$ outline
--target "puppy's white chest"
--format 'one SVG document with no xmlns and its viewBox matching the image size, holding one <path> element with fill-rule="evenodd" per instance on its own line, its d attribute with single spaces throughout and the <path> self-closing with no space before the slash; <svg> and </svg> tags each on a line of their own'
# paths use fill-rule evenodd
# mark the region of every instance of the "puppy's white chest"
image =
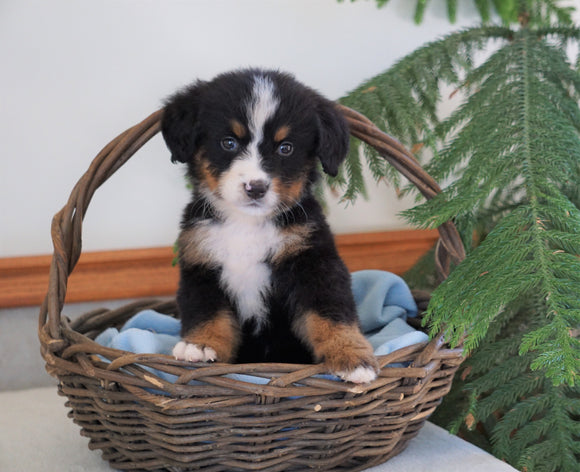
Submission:
<svg viewBox="0 0 580 472">
<path fill-rule="evenodd" d="M 240 317 L 244 321 L 254 319 L 259 322 L 265 318 L 267 309 L 264 300 L 271 286 L 271 269 L 265 261 L 269 255 L 276 251 L 282 241 L 278 229 L 270 222 L 261 222 L 250 219 L 241 219 L 212 224 L 208 227 L 209 235 L 206 250 L 210 251 L 212 258 L 222 267 L 221 280 L 222 288 L 235 300 Z"/>
</svg>

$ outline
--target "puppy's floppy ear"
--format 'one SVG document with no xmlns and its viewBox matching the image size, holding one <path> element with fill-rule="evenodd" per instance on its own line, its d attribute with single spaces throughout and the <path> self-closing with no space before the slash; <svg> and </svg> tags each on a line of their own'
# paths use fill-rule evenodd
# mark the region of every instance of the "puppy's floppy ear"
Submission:
<svg viewBox="0 0 580 472">
<path fill-rule="evenodd" d="M 167 146 L 172 154 L 171 158 L 172 162 L 179 162 L 186 163 L 193 157 L 197 150 L 201 129 L 198 119 L 200 104 L 200 99 L 204 86 L 204 82 L 199 81 L 195 84 L 179 92 L 172 96 L 166 101 L 161 126 L 162 134 Z"/>
<path fill-rule="evenodd" d="M 317 154 L 322 164 L 323 170 L 331 176 L 335 177 L 338 173 L 338 168 L 345 158 L 348 151 L 350 134 L 346 120 L 334 103 L 328 100 L 321 98 L 317 110 L 318 132 L 318 139 Z"/>
</svg>

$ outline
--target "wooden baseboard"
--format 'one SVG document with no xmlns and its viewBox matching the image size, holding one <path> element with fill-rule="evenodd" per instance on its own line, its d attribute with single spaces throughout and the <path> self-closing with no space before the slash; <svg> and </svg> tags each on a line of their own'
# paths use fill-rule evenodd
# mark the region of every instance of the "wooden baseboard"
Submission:
<svg viewBox="0 0 580 472">
<path fill-rule="evenodd" d="M 178 269 L 172 266 L 173 252 L 171 247 L 83 253 L 69 280 L 66 301 L 70 303 L 77 302 L 167 296 L 175 293 L 178 279 Z M 370 269 L 386 270 L 398 274 L 404 273 L 426 252 L 433 246 L 439 234 L 434 230 L 408 230 L 338 235 L 336 239 L 337 246 L 342 257 L 351 271 Z M 0 308 L 40 305 L 46 293 L 51 256 L 0 258 Z"/>
</svg>

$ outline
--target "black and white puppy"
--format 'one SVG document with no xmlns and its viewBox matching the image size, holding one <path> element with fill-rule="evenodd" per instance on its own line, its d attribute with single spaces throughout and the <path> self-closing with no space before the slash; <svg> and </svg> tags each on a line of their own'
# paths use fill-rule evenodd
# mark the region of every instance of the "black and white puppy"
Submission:
<svg viewBox="0 0 580 472">
<path fill-rule="evenodd" d="M 312 195 L 312 186 L 318 176 L 317 161 L 329 175 L 336 175 L 348 149 L 349 133 L 345 120 L 332 102 L 283 73 L 252 69 L 223 74 L 208 82 L 200 81 L 177 93 L 167 101 L 162 122 L 162 133 L 175 161 L 186 163 L 193 186 L 193 199 L 184 212 L 178 244 L 181 277 L 177 297 L 183 340 L 173 348 L 175 358 L 191 361 L 324 363 L 331 372 L 348 381 L 366 383 L 376 378 L 378 367 L 370 345 L 360 332 L 347 269 L 337 253 L 333 238 L 319 204 Z"/>
</svg>

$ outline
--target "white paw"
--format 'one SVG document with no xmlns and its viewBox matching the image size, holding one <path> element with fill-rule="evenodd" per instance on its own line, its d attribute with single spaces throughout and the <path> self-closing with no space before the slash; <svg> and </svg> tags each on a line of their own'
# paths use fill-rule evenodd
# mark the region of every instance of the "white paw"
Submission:
<svg viewBox="0 0 580 472">
<path fill-rule="evenodd" d="M 351 371 L 344 371 L 336 372 L 337 376 L 346 381 L 358 384 L 365 384 L 371 382 L 377 378 L 377 374 L 373 368 L 369 367 L 360 366 Z"/>
<path fill-rule="evenodd" d="M 212 362 L 217 359 L 217 355 L 214 349 L 207 347 L 201 347 L 195 344 L 190 344 L 180 340 L 174 347 L 172 353 L 175 358 L 179 360 L 184 360 L 192 362 Z"/>
</svg>

